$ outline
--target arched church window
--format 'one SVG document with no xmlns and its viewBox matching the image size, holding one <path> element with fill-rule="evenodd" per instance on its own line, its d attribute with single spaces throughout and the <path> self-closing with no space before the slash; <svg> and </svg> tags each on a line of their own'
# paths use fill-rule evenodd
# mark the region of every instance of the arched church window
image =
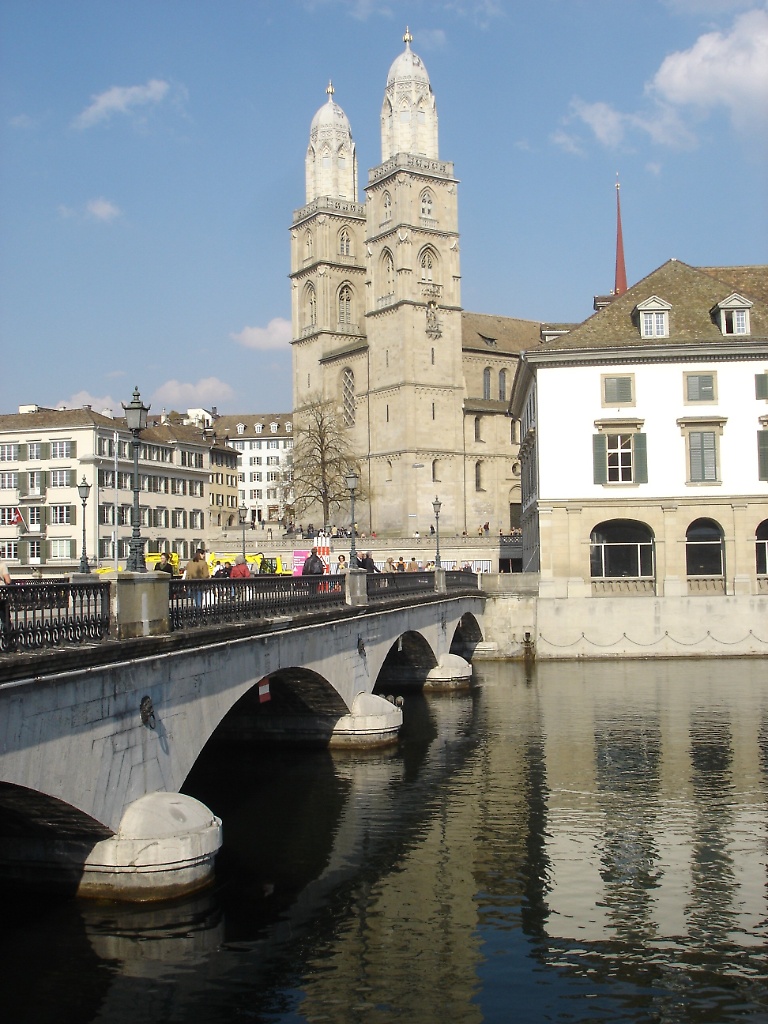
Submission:
<svg viewBox="0 0 768 1024">
<path fill-rule="evenodd" d="M 384 295 L 393 295 L 395 287 L 394 281 L 395 277 L 393 256 L 389 250 L 385 250 L 382 256 L 384 284 Z"/>
<path fill-rule="evenodd" d="M 349 256 L 351 253 L 351 236 L 349 231 L 347 228 L 343 228 L 339 235 L 339 253 L 343 256 Z"/>
<path fill-rule="evenodd" d="M 317 302 L 315 288 L 310 284 L 307 288 L 305 294 L 305 326 L 312 327 L 317 324 Z"/>
<path fill-rule="evenodd" d="M 338 300 L 338 322 L 342 325 L 350 325 L 352 322 L 352 289 L 348 284 L 344 284 L 339 291 Z"/>
<path fill-rule="evenodd" d="M 305 257 L 308 259 L 312 257 L 313 253 L 313 236 L 311 231 L 307 230 L 305 234 Z"/>
<path fill-rule="evenodd" d="M 490 400 L 491 396 L 491 369 L 487 366 L 483 372 L 483 400 Z"/>
<path fill-rule="evenodd" d="M 440 482 L 439 469 L 439 462 L 436 458 L 432 463 L 431 470 L 432 468 L 432 482 Z"/>
<path fill-rule="evenodd" d="M 346 150 L 342 147 L 339 151 L 337 160 L 339 169 L 346 169 L 346 158 L 347 160 Z"/>
<path fill-rule="evenodd" d="M 410 109 L 407 104 L 404 103 L 401 107 L 400 112 L 400 119 L 401 123 L 406 123 L 410 122 L 411 117 L 411 113 Z"/>
<path fill-rule="evenodd" d="M 324 168 L 331 168 L 331 152 L 327 148 L 323 150 L 321 158 L 321 166 Z"/>
<path fill-rule="evenodd" d="M 422 253 L 420 258 L 421 280 L 423 282 L 430 283 L 434 281 L 437 264 L 436 256 L 433 249 L 427 248 Z"/>
<path fill-rule="evenodd" d="M 434 215 L 434 200 L 432 191 L 429 189 L 425 189 L 422 193 L 420 199 L 421 215 L 422 217 L 431 219 Z"/>
<path fill-rule="evenodd" d="M 503 369 L 499 371 L 499 401 L 506 401 L 507 397 L 507 371 Z"/>
<path fill-rule="evenodd" d="M 475 490 L 479 491 L 483 490 L 482 481 L 482 462 L 478 460 L 475 464 Z"/>
<path fill-rule="evenodd" d="M 349 427 L 354 425 L 356 412 L 355 403 L 355 385 L 354 374 L 351 368 L 347 367 L 342 371 L 342 413 L 345 426 Z"/>
<path fill-rule="evenodd" d="M 385 190 L 383 197 L 383 202 L 384 220 L 387 221 L 391 219 L 392 213 L 392 199 L 389 192 Z"/>
</svg>

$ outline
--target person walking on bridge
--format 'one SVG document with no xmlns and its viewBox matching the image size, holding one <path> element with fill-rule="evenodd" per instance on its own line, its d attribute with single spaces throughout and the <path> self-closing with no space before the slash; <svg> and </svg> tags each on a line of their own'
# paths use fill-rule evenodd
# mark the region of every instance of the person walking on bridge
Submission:
<svg viewBox="0 0 768 1024">
<path fill-rule="evenodd" d="M 317 546 L 313 546 L 309 557 L 304 563 L 302 570 L 302 575 L 322 575 L 325 571 L 325 564 L 318 554 Z"/>
</svg>

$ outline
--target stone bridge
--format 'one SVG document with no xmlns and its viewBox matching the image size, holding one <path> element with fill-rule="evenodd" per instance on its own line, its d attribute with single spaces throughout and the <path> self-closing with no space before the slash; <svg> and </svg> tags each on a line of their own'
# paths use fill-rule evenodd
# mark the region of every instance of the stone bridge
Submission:
<svg viewBox="0 0 768 1024">
<path fill-rule="evenodd" d="M 151 900 L 192 890 L 208 882 L 221 840 L 221 822 L 201 803 L 179 792 L 195 760 L 212 737 L 233 734 L 257 741 L 281 739 L 347 745 L 395 742 L 403 714 L 395 699 L 408 685 L 440 688 L 468 685 L 471 670 L 465 659 L 482 639 L 483 593 L 433 595 L 387 606 L 342 609 L 293 621 L 232 625 L 27 657 L 28 673 L 0 686 L 0 860 L 5 876 L 86 895 Z"/>
</svg>

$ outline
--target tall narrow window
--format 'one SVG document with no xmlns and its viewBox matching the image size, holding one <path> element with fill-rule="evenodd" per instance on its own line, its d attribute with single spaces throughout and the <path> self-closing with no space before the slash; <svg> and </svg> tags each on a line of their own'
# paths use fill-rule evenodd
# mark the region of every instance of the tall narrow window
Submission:
<svg viewBox="0 0 768 1024">
<path fill-rule="evenodd" d="M 478 460 L 475 464 L 475 490 L 479 491 L 483 490 L 482 481 L 482 462 Z"/>
<path fill-rule="evenodd" d="M 422 193 L 420 199 L 421 214 L 422 218 L 433 219 L 433 195 L 430 189 L 425 189 Z"/>
<path fill-rule="evenodd" d="M 393 296 L 395 287 L 394 283 L 395 279 L 394 262 L 393 256 L 389 250 L 385 250 L 383 256 L 384 296 Z"/>
<path fill-rule="evenodd" d="M 339 253 L 343 256 L 349 256 L 351 253 L 351 236 L 349 231 L 347 228 L 343 228 L 339 235 Z"/>
<path fill-rule="evenodd" d="M 311 231 L 307 230 L 305 234 L 305 258 L 310 259 L 313 254 L 313 236 Z"/>
<path fill-rule="evenodd" d="M 354 374 L 351 368 L 348 367 L 343 370 L 342 377 L 342 402 L 343 418 L 345 426 L 354 426 L 356 413 L 355 394 L 355 385 Z"/>
<path fill-rule="evenodd" d="M 491 369 L 487 366 L 483 372 L 483 399 L 488 400 L 491 398 Z"/>
<path fill-rule="evenodd" d="M 474 441 L 482 441 L 481 418 L 480 416 L 476 416 L 474 420 Z"/>
<path fill-rule="evenodd" d="M 392 214 L 392 199 L 390 194 L 388 191 L 383 194 L 383 201 L 384 221 L 390 221 Z"/>
<path fill-rule="evenodd" d="M 306 302 L 305 309 L 305 326 L 310 327 L 314 327 L 317 323 L 317 306 L 316 293 L 313 285 L 308 285 L 305 295 Z"/>
<path fill-rule="evenodd" d="M 436 266 L 436 262 L 434 252 L 430 249 L 426 249 L 421 255 L 420 261 L 421 277 L 421 282 L 430 283 L 434 280 L 434 274 Z"/>
<path fill-rule="evenodd" d="M 344 325 L 350 325 L 352 322 L 352 288 L 348 285 L 343 285 L 339 292 L 338 309 L 338 323 Z"/>
<path fill-rule="evenodd" d="M 503 369 L 499 371 L 499 401 L 506 401 L 507 397 L 507 371 Z"/>
<path fill-rule="evenodd" d="M 712 431 L 691 431 L 689 435 L 690 480 L 694 482 L 717 481 L 717 456 L 716 433 Z"/>
</svg>

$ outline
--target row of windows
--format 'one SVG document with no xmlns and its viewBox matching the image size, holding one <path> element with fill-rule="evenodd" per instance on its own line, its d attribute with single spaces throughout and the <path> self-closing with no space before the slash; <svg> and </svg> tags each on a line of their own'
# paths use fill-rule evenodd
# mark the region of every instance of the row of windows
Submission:
<svg viewBox="0 0 768 1024">
<path fill-rule="evenodd" d="M 236 428 L 238 435 L 242 435 L 246 432 L 247 428 L 246 424 L 242 423 L 237 423 Z M 256 434 L 261 434 L 265 425 L 259 422 L 254 424 L 253 429 Z M 277 433 L 279 430 L 280 424 L 274 421 L 269 424 L 271 433 Z M 291 433 L 292 429 L 292 422 L 285 422 L 285 433 Z M 260 442 L 252 442 L 252 445 L 257 443 L 260 447 Z"/>
<path fill-rule="evenodd" d="M 612 520 L 595 526 L 590 536 L 590 574 L 593 579 L 606 578 L 644 578 L 651 579 L 655 577 L 655 556 L 653 531 L 645 523 L 629 520 Z M 686 572 L 689 577 L 721 577 L 724 572 L 724 533 L 719 523 L 709 518 L 700 518 L 689 524 L 685 536 Z M 757 575 L 768 575 L 768 520 L 763 520 L 755 531 L 755 566 Z"/>
<path fill-rule="evenodd" d="M 636 405 L 636 391 L 634 374 L 618 375 L 606 375 L 601 376 L 602 406 L 607 407 L 627 407 Z M 716 371 L 696 372 L 683 372 L 683 401 L 687 404 L 697 403 L 716 404 L 718 399 Z M 768 374 L 755 374 L 755 397 L 759 400 L 768 399 Z"/>
<path fill-rule="evenodd" d="M 489 400 L 493 398 L 492 391 L 492 368 L 486 367 L 483 372 L 483 400 Z M 498 400 L 503 401 L 507 401 L 507 387 L 508 375 L 506 369 L 501 369 L 498 374 Z"/>
<path fill-rule="evenodd" d="M 733 293 L 713 308 L 710 312 L 713 322 L 717 324 L 723 336 L 747 336 L 750 332 L 750 310 L 753 303 L 737 293 Z M 633 311 L 638 323 L 641 337 L 650 339 L 670 337 L 670 316 L 673 306 L 657 296 L 653 296 L 637 305 Z"/>
<path fill-rule="evenodd" d="M 647 437 L 644 432 L 629 430 L 619 433 L 598 433 L 593 436 L 593 482 L 600 485 L 621 484 L 648 483 L 647 447 Z M 719 440 L 721 429 L 692 429 L 680 420 L 686 447 L 687 483 L 718 483 L 721 479 Z M 761 430 L 757 432 L 757 458 L 758 480 L 768 481 L 768 431 Z"/>
<path fill-rule="evenodd" d="M 76 442 L 68 440 L 60 440 L 49 442 L 6 443 L 0 444 L 0 462 L 39 461 L 51 459 L 65 459 L 74 458 L 76 454 Z"/>
<path fill-rule="evenodd" d="M 336 292 L 336 305 L 337 323 L 341 326 L 348 326 L 356 323 L 357 301 L 354 289 L 349 282 L 343 282 Z M 439 280 L 440 261 L 436 250 L 429 245 L 420 252 L 418 260 L 421 284 L 431 284 Z M 308 282 L 303 294 L 303 328 L 307 330 L 318 326 L 318 309 L 317 294 L 313 284 Z M 389 250 L 384 250 L 381 258 L 383 290 L 381 295 L 392 296 L 395 290 L 395 269 L 394 258 Z"/>
</svg>

